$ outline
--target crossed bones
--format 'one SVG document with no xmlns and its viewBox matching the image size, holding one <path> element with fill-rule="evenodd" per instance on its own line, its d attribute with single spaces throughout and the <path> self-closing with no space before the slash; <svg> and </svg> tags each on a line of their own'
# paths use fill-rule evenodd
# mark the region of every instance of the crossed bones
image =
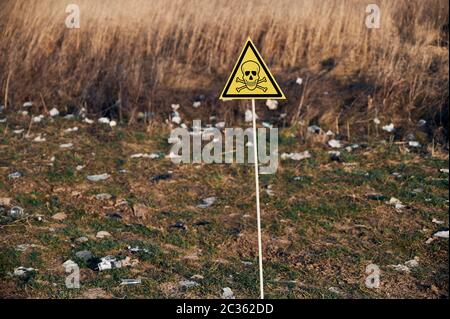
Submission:
<svg viewBox="0 0 450 319">
<path fill-rule="evenodd" d="M 265 77 L 262 79 L 258 80 L 256 88 L 262 90 L 264 92 L 268 91 L 267 90 L 267 88 L 258 85 L 261 83 L 267 82 L 267 79 Z M 238 93 L 247 87 L 246 83 L 238 77 L 236 78 L 236 82 L 244 84 L 246 84 L 241 87 L 239 87 L 236 89 Z"/>
</svg>

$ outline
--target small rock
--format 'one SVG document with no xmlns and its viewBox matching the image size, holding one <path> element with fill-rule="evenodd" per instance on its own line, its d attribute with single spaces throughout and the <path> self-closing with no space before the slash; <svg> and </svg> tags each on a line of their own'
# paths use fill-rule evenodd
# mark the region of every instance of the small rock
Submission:
<svg viewBox="0 0 450 319">
<path fill-rule="evenodd" d="M 12 199 L 10 198 L 0 198 L 0 206 L 10 206 L 12 202 Z"/>
<path fill-rule="evenodd" d="M 106 174 L 95 175 L 87 176 L 87 179 L 92 182 L 97 182 L 107 180 L 110 176 L 109 174 L 105 173 Z"/>
<path fill-rule="evenodd" d="M 55 117 L 59 115 L 60 113 L 58 109 L 54 108 L 52 109 L 51 109 L 49 113 L 51 117 Z"/>
<path fill-rule="evenodd" d="M 434 234 L 433 237 L 447 239 L 449 239 L 449 230 L 445 230 L 447 231 L 439 231 Z"/>
<path fill-rule="evenodd" d="M 187 289 L 192 288 L 200 285 L 196 282 L 191 280 L 183 280 L 179 282 L 179 286 L 184 289 Z"/>
<path fill-rule="evenodd" d="M 75 240 L 77 243 L 84 243 L 90 240 L 86 237 L 84 236 L 80 237 Z"/>
<path fill-rule="evenodd" d="M 201 208 L 207 208 L 211 206 L 216 202 L 217 198 L 215 197 L 208 197 L 210 198 L 206 198 L 201 201 L 204 202 L 200 204 L 196 207 Z"/>
<path fill-rule="evenodd" d="M 75 256 L 80 259 L 85 260 L 83 261 L 88 261 L 93 258 L 92 252 L 85 250 L 83 251 L 76 252 Z"/>
<path fill-rule="evenodd" d="M 233 291 L 228 287 L 222 289 L 222 294 L 221 298 L 224 299 L 235 299 L 235 297 Z"/>
<path fill-rule="evenodd" d="M 102 239 L 107 237 L 111 237 L 112 236 L 109 232 L 105 231 L 100 231 L 96 234 L 96 238 Z"/>
<path fill-rule="evenodd" d="M 420 261 L 419 257 L 416 257 L 413 259 L 405 262 L 405 266 L 407 266 L 409 268 L 414 268 L 419 266 L 419 259 Z"/>
<path fill-rule="evenodd" d="M 112 195 L 107 193 L 103 193 L 95 195 L 96 199 L 99 200 L 108 200 L 112 198 Z"/>
</svg>

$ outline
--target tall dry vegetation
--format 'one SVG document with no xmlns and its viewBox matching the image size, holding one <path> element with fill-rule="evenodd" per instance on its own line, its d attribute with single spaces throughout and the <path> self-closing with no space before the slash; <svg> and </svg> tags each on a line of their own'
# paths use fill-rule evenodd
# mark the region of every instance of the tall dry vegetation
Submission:
<svg viewBox="0 0 450 319">
<path fill-rule="evenodd" d="M 246 38 L 250 36 L 260 50 L 289 97 L 284 108 L 291 118 L 300 115 L 301 120 L 329 122 L 342 115 L 360 120 L 373 118 L 374 113 L 406 122 L 423 116 L 439 125 L 448 110 L 448 45 L 445 41 L 448 29 L 448 5 L 446 0 L 376 0 L 382 11 L 382 24 L 380 30 L 370 30 L 365 27 L 367 1 L 349 0 L 281 0 L 228 1 L 214 0 L 147 0 L 71 1 L 49 0 L 36 1 L 18 0 L 2 0 L 0 4 L 0 83 L 3 97 L 7 88 L 8 107 L 18 107 L 24 100 L 31 99 L 38 103 L 63 106 L 86 106 L 92 111 L 105 110 L 120 98 L 123 112 L 141 109 L 168 111 L 173 102 L 188 103 L 198 94 L 207 95 L 208 111 L 220 105 L 217 97 Z M 65 27 L 66 5 L 75 1 L 81 8 L 81 30 L 70 30 Z M 298 87 L 291 82 L 298 76 L 308 78 L 307 88 Z M 322 100 L 320 96 L 328 90 L 332 98 Z M 373 96 L 373 102 L 368 104 L 368 95 Z M 300 101 L 302 109 L 298 112 Z"/>
</svg>

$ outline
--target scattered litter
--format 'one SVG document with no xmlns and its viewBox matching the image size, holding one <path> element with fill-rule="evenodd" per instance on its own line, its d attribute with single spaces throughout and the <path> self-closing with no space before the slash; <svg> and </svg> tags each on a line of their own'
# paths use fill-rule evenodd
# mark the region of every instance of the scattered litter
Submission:
<svg viewBox="0 0 450 319">
<path fill-rule="evenodd" d="M 245 122 L 252 122 L 253 120 L 253 114 L 251 110 L 246 110 L 245 115 Z M 256 119 L 258 119 L 258 117 L 256 114 Z"/>
<path fill-rule="evenodd" d="M 449 174 L 449 169 L 440 169 L 440 172 L 445 174 Z"/>
<path fill-rule="evenodd" d="M 76 132 L 80 129 L 77 127 L 72 127 L 74 128 L 69 128 L 65 130 L 64 129 L 64 133 L 69 133 Z"/>
<path fill-rule="evenodd" d="M 152 183 L 156 183 L 160 181 L 167 180 L 172 178 L 172 173 L 170 172 L 162 174 L 158 175 L 157 175 L 151 178 L 150 181 Z"/>
<path fill-rule="evenodd" d="M 53 219 L 57 221 L 62 221 L 66 219 L 67 217 L 68 216 L 64 213 L 56 213 L 56 214 L 52 216 L 52 220 Z"/>
<path fill-rule="evenodd" d="M 81 259 L 87 262 L 93 258 L 93 254 L 89 251 L 85 250 L 84 251 L 80 251 L 75 253 L 75 256 L 80 259 Z"/>
<path fill-rule="evenodd" d="M 313 125 L 309 126 L 307 130 L 309 133 L 316 134 L 320 134 L 321 130 L 322 131 L 320 127 L 316 125 Z"/>
<path fill-rule="evenodd" d="M 427 123 L 427 121 L 423 119 L 420 119 L 418 122 L 418 126 L 421 127 L 425 126 Z"/>
<path fill-rule="evenodd" d="M 246 261 L 241 261 L 241 263 L 245 266 L 251 266 L 254 264 L 252 262 Z"/>
<path fill-rule="evenodd" d="M 342 293 L 338 288 L 334 287 L 330 287 L 328 290 L 333 293 L 337 295 L 341 295 Z"/>
<path fill-rule="evenodd" d="M 274 126 L 270 123 L 268 122 L 264 122 L 262 123 L 263 127 L 270 129 L 274 128 L 272 127 Z"/>
<path fill-rule="evenodd" d="M 203 280 L 204 278 L 204 276 L 198 274 L 194 274 L 196 275 L 191 276 L 191 279 L 198 280 Z"/>
<path fill-rule="evenodd" d="M 54 109 L 51 109 L 49 113 L 51 117 L 55 117 L 59 115 L 60 113 L 58 109 L 56 108 L 52 108 Z"/>
<path fill-rule="evenodd" d="M 102 117 L 98 119 L 98 122 L 102 124 L 108 124 L 109 126 L 110 122 L 110 119 L 105 117 Z"/>
<path fill-rule="evenodd" d="M 130 252 L 135 253 L 143 252 L 145 253 L 149 253 L 149 250 L 145 248 L 141 248 L 137 246 L 136 247 L 128 246 L 127 248 Z"/>
<path fill-rule="evenodd" d="M 341 148 L 342 146 L 340 141 L 333 139 L 329 141 L 328 140 L 328 145 L 333 148 Z"/>
<path fill-rule="evenodd" d="M 112 195 L 107 193 L 102 193 L 95 195 L 95 196 L 97 200 L 108 200 L 112 198 Z"/>
<path fill-rule="evenodd" d="M 39 115 L 32 118 L 32 120 L 33 123 L 38 123 L 43 122 L 41 121 L 45 118 L 44 115 Z"/>
<path fill-rule="evenodd" d="M 216 202 L 217 198 L 215 197 L 208 197 L 210 198 L 206 198 L 202 200 L 203 202 L 196 207 L 200 208 L 207 208 L 211 206 Z"/>
<path fill-rule="evenodd" d="M 78 165 L 76 168 L 77 171 L 79 171 L 83 170 L 85 166 L 83 165 Z"/>
<path fill-rule="evenodd" d="M 65 144 L 61 144 L 60 147 L 62 149 L 68 149 L 73 147 L 73 143 L 67 143 Z"/>
<path fill-rule="evenodd" d="M 276 110 L 278 107 L 278 101 L 276 100 L 269 100 L 271 99 L 267 100 L 266 105 L 269 109 L 270 110 Z"/>
<path fill-rule="evenodd" d="M 235 297 L 233 291 L 228 287 L 222 289 L 222 299 L 235 299 Z"/>
<path fill-rule="evenodd" d="M 267 195 L 270 196 L 275 196 L 275 194 L 273 190 L 272 189 L 272 185 L 268 185 L 266 191 Z"/>
<path fill-rule="evenodd" d="M 193 104 L 193 107 L 196 108 L 200 107 L 201 106 L 201 102 L 197 101 L 196 100 Z"/>
<path fill-rule="evenodd" d="M 8 179 L 17 179 L 23 176 L 22 175 L 20 172 L 15 172 L 13 173 L 12 173 L 8 175 Z"/>
<path fill-rule="evenodd" d="M 389 201 L 388 203 L 391 205 L 392 205 L 396 208 L 394 209 L 400 210 L 406 207 L 406 206 L 402 204 L 402 202 L 398 199 L 394 197 L 392 197 Z"/>
<path fill-rule="evenodd" d="M 419 266 L 419 261 L 420 261 L 419 257 L 415 256 L 417 257 L 414 257 L 414 259 L 407 261 L 403 264 L 406 264 L 404 265 L 410 268 L 414 268 Z"/>
<path fill-rule="evenodd" d="M 27 111 L 19 111 L 18 113 L 23 116 L 28 116 L 29 112 Z"/>
<path fill-rule="evenodd" d="M 324 134 L 327 136 L 334 136 L 335 135 L 334 132 L 333 132 L 330 130 L 329 130 Z"/>
<path fill-rule="evenodd" d="M 173 110 L 173 111 L 177 111 L 180 107 L 180 105 L 178 104 L 172 104 L 171 107 Z"/>
<path fill-rule="evenodd" d="M 120 285 L 137 285 L 142 283 L 142 280 L 140 279 L 121 279 L 121 281 Z"/>
<path fill-rule="evenodd" d="M 179 282 L 179 286 L 184 289 L 187 289 L 192 288 L 200 285 L 196 282 L 191 280 L 183 280 Z"/>
<path fill-rule="evenodd" d="M 161 157 L 161 154 L 155 153 L 150 154 L 138 153 L 139 154 L 134 154 L 129 157 L 133 159 L 144 158 L 153 159 L 157 159 Z"/>
<path fill-rule="evenodd" d="M 13 133 L 17 135 L 22 134 L 24 131 L 24 129 L 19 129 L 17 130 L 13 130 Z"/>
<path fill-rule="evenodd" d="M 173 228 L 186 230 L 187 229 L 186 225 L 182 222 L 177 222 L 174 224 L 169 226 L 169 228 Z"/>
<path fill-rule="evenodd" d="M 438 219 L 434 218 L 432 219 L 432 223 L 439 225 L 440 225 L 444 224 L 444 221 L 436 220 Z"/>
<path fill-rule="evenodd" d="M 410 272 L 410 268 L 407 266 L 403 264 L 400 264 L 396 265 L 389 265 L 389 267 L 390 267 L 397 271 L 409 273 Z"/>
<path fill-rule="evenodd" d="M 15 206 L 11 208 L 8 215 L 13 219 L 20 219 L 26 216 L 25 212 L 24 212 L 23 208 L 22 208 L 18 206 Z"/>
<path fill-rule="evenodd" d="M 93 124 L 94 122 L 95 121 L 87 118 L 84 118 L 83 122 L 89 124 Z"/>
<path fill-rule="evenodd" d="M 376 119 L 375 117 L 374 122 L 376 125 L 380 125 L 381 123 L 381 122 L 377 117 Z"/>
<path fill-rule="evenodd" d="M 432 238 L 428 238 L 425 243 L 426 244 L 428 245 L 432 243 L 433 241 L 437 240 L 437 238 L 431 237 Z"/>
<path fill-rule="evenodd" d="M 382 129 L 387 132 L 392 133 L 395 129 L 395 127 L 393 123 L 390 124 L 385 126 Z"/>
<path fill-rule="evenodd" d="M 0 123 L 6 123 L 7 122 L 7 118 L 2 118 L 1 120 L 0 118 Z"/>
<path fill-rule="evenodd" d="M 299 77 L 296 79 L 296 84 L 301 85 L 303 84 L 303 79 Z"/>
<path fill-rule="evenodd" d="M 113 120 L 114 121 L 110 121 L 109 125 L 111 126 L 109 127 L 116 127 L 117 126 L 117 122 Z"/>
<path fill-rule="evenodd" d="M 439 231 L 434 234 L 433 237 L 438 238 L 449 239 L 449 230 L 445 230 L 447 231 Z"/>
<path fill-rule="evenodd" d="M 112 236 L 109 232 L 105 231 L 99 231 L 98 233 L 97 231 L 96 238 L 102 239 L 107 237 L 111 237 Z"/>
<path fill-rule="evenodd" d="M 16 246 L 16 251 L 23 252 L 24 252 L 31 248 L 36 248 L 40 246 L 33 244 L 21 244 Z"/>
<path fill-rule="evenodd" d="M 409 143 L 408 143 L 410 147 L 418 148 L 422 146 L 421 145 L 419 142 L 415 141 L 409 141 Z"/>
<path fill-rule="evenodd" d="M 33 139 L 33 141 L 37 143 L 41 143 L 46 142 L 46 138 L 44 138 L 39 134 L 38 136 Z"/>
<path fill-rule="evenodd" d="M 117 258 L 113 256 L 107 256 L 102 258 L 101 258 L 100 262 L 97 265 L 97 269 L 100 271 L 108 270 L 112 269 L 116 269 L 135 265 L 139 261 L 135 260 L 131 260 L 131 258 L 129 257 L 125 257 L 127 258 L 121 260 L 117 260 Z"/>
<path fill-rule="evenodd" d="M 298 161 L 310 158 L 312 157 L 308 150 L 304 152 L 300 153 L 284 153 L 281 155 L 281 159 L 284 160 L 290 159 L 293 160 Z"/>
<path fill-rule="evenodd" d="M 177 112 L 173 112 L 171 121 L 174 123 L 179 125 L 180 124 L 182 120 L 179 113 Z"/>
<path fill-rule="evenodd" d="M 92 182 L 97 182 L 107 180 L 110 176 L 109 174 L 105 173 L 106 174 L 95 175 L 87 176 L 87 179 Z"/>
<path fill-rule="evenodd" d="M 37 270 L 33 268 L 28 268 L 21 266 L 22 267 L 15 268 L 14 271 L 14 276 L 19 277 L 24 279 L 27 278 L 28 278 Z"/>
<path fill-rule="evenodd" d="M 337 151 L 329 151 L 330 159 L 333 161 L 340 162 L 341 160 L 340 155 L 341 157 L 341 152 Z"/>
<path fill-rule="evenodd" d="M 422 188 L 417 188 L 413 190 L 413 193 L 417 194 L 425 192 L 424 191 L 424 189 Z"/>
<path fill-rule="evenodd" d="M 29 108 L 33 106 L 33 102 L 29 101 L 27 103 L 26 101 L 23 105 L 24 108 Z"/>
<path fill-rule="evenodd" d="M 63 117 L 63 118 L 67 120 L 70 120 L 75 118 L 75 115 L 73 114 L 68 114 Z"/>
</svg>

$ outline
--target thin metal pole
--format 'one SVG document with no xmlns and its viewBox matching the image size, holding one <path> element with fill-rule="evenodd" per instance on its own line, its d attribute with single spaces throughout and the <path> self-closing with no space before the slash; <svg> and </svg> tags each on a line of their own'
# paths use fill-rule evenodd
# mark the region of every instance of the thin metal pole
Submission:
<svg viewBox="0 0 450 319">
<path fill-rule="evenodd" d="M 264 290 L 263 269 L 262 246 L 261 227 L 261 223 L 260 200 L 259 175 L 258 155 L 257 136 L 256 120 L 255 99 L 252 99 L 253 126 L 253 139 L 254 151 L 255 173 L 256 195 L 257 221 L 258 241 L 259 264 L 260 292 L 261 299 L 264 299 Z"/>
</svg>

